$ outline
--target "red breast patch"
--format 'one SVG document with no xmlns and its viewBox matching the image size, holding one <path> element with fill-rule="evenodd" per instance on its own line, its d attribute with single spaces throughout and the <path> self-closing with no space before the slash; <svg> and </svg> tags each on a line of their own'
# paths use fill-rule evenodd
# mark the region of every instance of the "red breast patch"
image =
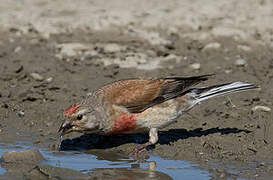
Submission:
<svg viewBox="0 0 273 180">
<path fill-rule="evenodd" d="M 70 115 L 76 112 L 79 107 L 80 106 L 76 104 L 72 106 L 65 110 L 65 114 L 68 115 Z"/>
<path fill-rule="evenodd" d="M 136 115 L 132 114 L 127 114 L 123 115 L 118 118 L 114 121 L 114 124 L 111 131 L 108 133 L 114 134 L 118 133 L 129 132 L 135 129 L 136 123 Z"/>
</svg>

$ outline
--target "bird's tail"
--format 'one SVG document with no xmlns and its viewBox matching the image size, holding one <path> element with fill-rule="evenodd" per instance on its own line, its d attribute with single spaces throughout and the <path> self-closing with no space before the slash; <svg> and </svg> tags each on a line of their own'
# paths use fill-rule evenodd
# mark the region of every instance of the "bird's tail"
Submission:
<svg viewBox="0 0 273 180">
<path fill-rule="evenodd" d="M 206 87 L 200 88 L 196 88 L 189 90 L 190 92 L 189 94 L 194 100 L 193 104 L 195 104 L 207 99 L 214 97 L 228 94 L 237 92 L 260 88 L 258 86 L 251 84 L 243 82 L 234 82 L 232 83 L 224 84 Z"/>
</svg>

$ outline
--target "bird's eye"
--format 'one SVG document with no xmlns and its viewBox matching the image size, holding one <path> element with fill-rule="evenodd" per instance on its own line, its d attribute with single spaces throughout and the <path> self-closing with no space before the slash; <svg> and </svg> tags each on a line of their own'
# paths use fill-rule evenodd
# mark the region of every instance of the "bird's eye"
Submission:
<svg viewBox="0 0 273 180">
<path fill-rule="evenodd" d="M 75 118 L 78 120 L 82 120 L 83 116 L 84 115 L 79 114 L 81 115 L 79 115 Z"/>
</svg>

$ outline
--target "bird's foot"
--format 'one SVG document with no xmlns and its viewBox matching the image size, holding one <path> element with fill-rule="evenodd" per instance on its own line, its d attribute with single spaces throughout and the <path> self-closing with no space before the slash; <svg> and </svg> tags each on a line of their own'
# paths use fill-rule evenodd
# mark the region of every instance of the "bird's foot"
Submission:
<svg viewBox="0 0 273 180">
<path fill-rule="evenodd" d="M 152 143 L 151 142 L 147 142 L 147 143 L 142 144 L 135 147 L 131 153 L 130 152 L 129 157 L 133 157 L 137 156 L 137 155 L 147 149 L 145 148 L 150 145 L 152 145 Z"/>
</svg>

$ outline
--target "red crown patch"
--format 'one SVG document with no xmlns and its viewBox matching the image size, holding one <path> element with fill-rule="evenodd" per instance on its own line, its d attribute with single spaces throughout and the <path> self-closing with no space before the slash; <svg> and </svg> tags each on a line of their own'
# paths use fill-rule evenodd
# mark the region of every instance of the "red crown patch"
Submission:
<svg viewBox="0 0 273 180">
<path fill-rule="evenodd" d="M 68 115 L 70 115 L 76 112 L 76 111 L 79 107 L 80 106 L 76 104 L 72 106 L 65 110 L 65 114 Z"/>
</svg>

